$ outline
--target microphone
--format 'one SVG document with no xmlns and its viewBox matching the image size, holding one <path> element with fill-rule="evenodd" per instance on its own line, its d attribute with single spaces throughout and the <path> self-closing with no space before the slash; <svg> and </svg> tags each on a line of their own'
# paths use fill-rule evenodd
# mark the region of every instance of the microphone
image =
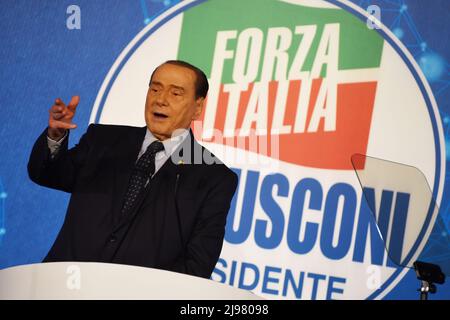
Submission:
<svg viewBox="0 0 450 320">
<path fill-rule="evenodd" d="M 180 237 L 181 245 L 183 249 L 183 255 L 184 253 L 184 239 L 181 226 L 181 221 L 177 196 L 178 192 L 179 181 L 181 177 L 184 170 L 184 163 L 181 159 L 176 167 L 176 174 L 174 192 L 174 199 L 175 207 L 177 222 L 178 230 Z"/>
</svg>

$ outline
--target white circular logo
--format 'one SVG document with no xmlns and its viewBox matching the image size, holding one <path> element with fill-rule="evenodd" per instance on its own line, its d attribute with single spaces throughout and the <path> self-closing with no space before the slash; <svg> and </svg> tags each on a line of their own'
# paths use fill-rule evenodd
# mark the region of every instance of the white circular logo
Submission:
<svg viewBox="0 0 450 320">
<path fill-rule="evenodd" d="M 211 1 L 184 1 L 161 15 L 139 33 L 115 61 L 99 92 L 91 116 L 90 122 L 144 126 L 144 107 L 149 78 L 155 67 L 169 59 L 185 60 L 203 69 L 209 78 L 210 90 L 201 122 L 193 126 L 197 139 L 238 173 L 240 182 L 230 209 L 222 254 L 212 276 L 214 280 L 253 291 L 270 299 L 349 299 L 382 298 L 407 272 L 388 259 L 370 209 L 364 203 L 363 194 L 351 161 L 352 154 L 361 154 L 406 164 L 422 171 L 437 202 L 441 200 L 445 167 L 444 142 L 440 118 L 431 90 L 411 55 L 386 27 L 375 23 L 378 28 L 368 27 L 369 14 L 347 1 L 272 0 Z M 386 221 L 408 217 L 408 207 L 396 208 L 395 195 L 403 190 L 393 188 L 391 198 L 374 194 L 375 214 L 380 217 L 382 210 Z M 415 257 L 433 226 L 435 211 L 421 220 L 422 239 L 400 244 L 402 256 Z M 394 238 L 387 228 L 387 239 Z"/>
</svg>

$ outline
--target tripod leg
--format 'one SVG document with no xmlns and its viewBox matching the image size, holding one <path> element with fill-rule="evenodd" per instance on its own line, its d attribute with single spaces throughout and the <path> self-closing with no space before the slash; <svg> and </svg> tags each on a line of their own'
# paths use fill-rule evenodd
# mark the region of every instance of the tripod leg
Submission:
<svg viewBox="0 0 450 320">
<path fill-rule="evenodd" d="M 431 284 L 427 281 L 422 280 L 421 283 L 421 288 L 417 291 L 420 291 L 420 300 L 428 300 L 428 292 L 430 291 L 430 287 L 433 285 Z"/>
<path fill-rule="evenodd" d="M 428 294 L 427 292 L 423 292 L 423 290 L 420 294 L 420 300 L 428 300 Z"/>
</svg>

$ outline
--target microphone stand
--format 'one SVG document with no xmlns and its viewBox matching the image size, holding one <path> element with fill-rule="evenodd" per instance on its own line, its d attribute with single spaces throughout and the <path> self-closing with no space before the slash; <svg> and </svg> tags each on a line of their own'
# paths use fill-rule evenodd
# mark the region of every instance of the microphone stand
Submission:
<svg viewBox="0 0 450 320">
<path fill-rule="evenodd" d="M 428 293 L 436 293 L 437 289 L 434 283 L 443 284 L 445 281 L 445 276 L 438 265 L 419 261 L 415 261 L 413 265 L 418 279 L 421 281 L 421 288 L 417 290 L 420 292 L 420 300 L 428 300 Z"/>
<path fill-rule="evenodd" d="M 175 207 L 177 222 L 178 230 L 180 237 L 181 245 L 183 249 L 183 256 L 184 254 L 184 248 L 185 244 L 184 243 L 184 239 L 181 226 L 180 210 L 179 209 L 177 193 L 178 195 L 178 188 L 179 182 L 181 175 L 181 167 L 182 163 L 178 165 L 177 166 L 177 170 L 175 183 L 174 192 L 174 199 Z"/>
</svg>

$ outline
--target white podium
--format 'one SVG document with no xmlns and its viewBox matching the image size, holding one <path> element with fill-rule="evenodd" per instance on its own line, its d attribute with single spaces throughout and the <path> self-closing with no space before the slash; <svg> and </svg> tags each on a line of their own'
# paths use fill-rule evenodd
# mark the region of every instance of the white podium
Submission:
<svg viewBox="0 0 450 320">
<path fill-rule="evenodd" d="M 25 265 L 0 270 L 0 299 L 40 299 L 44 300 L 53 299 L 78 299 L 87 300 L 91 299 L 112 300 L 126 299 L 147 300 L 261 300 L 262 298 L 248 291 L 236 288 L 210 280 L 178 273 L 163 270 L 125 265 L 98 263 L 76 262 L 60 262 Z"/>
</svg>

